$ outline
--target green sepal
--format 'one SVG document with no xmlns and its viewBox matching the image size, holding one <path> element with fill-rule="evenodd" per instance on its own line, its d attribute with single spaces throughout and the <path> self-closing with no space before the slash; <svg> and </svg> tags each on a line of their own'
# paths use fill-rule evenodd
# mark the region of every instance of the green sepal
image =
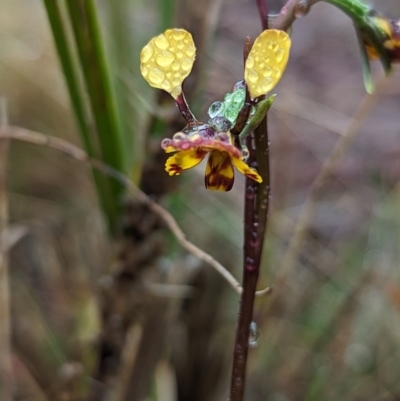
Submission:
<svg viewBox="0 0 400 401">
<path fill-rule="evenodd" d="M 245 139 L 248 135 L 252 133 L 259 125 L 272 105 L 276 96 L 275 93 L 268 98 L 261 101 L 255 106 L 256 110 L 254 114 L 250 119 L 242 131 L 239 136 L 241 140 Z"/>
</svg>

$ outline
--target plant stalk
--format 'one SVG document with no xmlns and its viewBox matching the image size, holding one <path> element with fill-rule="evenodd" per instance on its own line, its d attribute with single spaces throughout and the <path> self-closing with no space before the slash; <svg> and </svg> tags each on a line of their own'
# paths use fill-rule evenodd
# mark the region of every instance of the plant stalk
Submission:
<svg viewBox="0 0 400 401">
<path fill-rule="evenodd" d="M 269 165 L 269 146 L 267 126 L 267 113 L 263 120 L 253 133 L 246 138 L 246 144 L 249 150 L 249 156 L 248 163 L 251 167 L 256 168 L 263 179 L 263 183 L 259 184 L 246 177 L 245 190 L 244 233 L 244 262 L 242 286 L 243 290 L 241 295 L 235 343 L 234 350 L 230 394 L 230 401 L 242 401 L 244 395 L 249 344 L 250 327 L 253 317 L 255 295 L 259 274 L 261 257 L 268 213 L 270 180 Z M 266 6 L 257 1 L 263 28 L 268 29 L 267 13 Z M 246 60 L 252 46 L 251 39 L 247 37 L 244 48 L 244 60 Z M 247 89 L 246 94 L 246 102 L 251 100 Z"/>
</svg>

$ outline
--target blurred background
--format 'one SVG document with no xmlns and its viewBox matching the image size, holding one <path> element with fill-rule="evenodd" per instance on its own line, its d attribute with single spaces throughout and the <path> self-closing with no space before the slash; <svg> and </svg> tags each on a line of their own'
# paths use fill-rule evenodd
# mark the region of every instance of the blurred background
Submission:
<svg viewBox="0 0 400 401">
<path fill-rule="evenodd" d="M 314 181 L 335 144 L 343 136 L 365 97 L 358 46 L 351 21 L 343 13 L 321 2 L 293 25 L 291 57 L 285 74 L 276 89 L 277 98 L 269 114 L 272 196 L 259 288 L 274 285 L 273 294 L 257 299 L 254 318 L 259 333 L 250 352 L 246 401 L 400 400 L 400 187 L 400 71 L 395 69 L 372 108 L 363 118 L 354 140 L 341 154 L 336 167 L 314 199 L 300 245 L 292 257 L 287 257 L 294 231 Z M 109 235 L 89 167 L 49 148 L 11 141 L 7 159 L 8 226 L 3 234 L 8 244 L 12 345 L 0 344 L 0 353 L 11 353 L 12 375 L 3 382 L 0 394 L 13 400 L 202 401 L 227 399 L 239 296 L 210 268 L 182 250 L 162 222 L 145 207 L 124 195 L 118 201 L 121 208 L 115 236 Z M 206 120 L 209 104 L 222 98 L 243 75 L 242 47 L 245 36 L 257 37 L 261 29 L 255 1 L 122 0 L 97 2 L 100 25 L 130 166 L 130 176 L 174 215 L 190 239 L 226 266 L 236 277 L 241 278 L 244 177 L 238 176 L 231 193 L 208 192 L 203 186 L 205 163 L 179 177 L 169 177 L 163 169 L 165 158 L 159 148 L 160 140 L 183 128 L 184 124 L 171 98 L 149 87 L 139 74 L 139 53 L 145 42 L 169 27 L 182 27 L 192 32 L 198 51 L 195 66 L 184 87 L 190 105 L 199 120 Z M 0 0 L 0 96 L 6 100 L 9 124 L 62 138 L 82 147 L 43 1 L 36 0 Z M 379 0 L 373 5 L 378 11 L 400 19 L 398 0 Z M 284 1 L 269 0 L 271 11 L 278 12 Z M 377 82 L 382 72 L 379 63 L 372 65 Z"/>
</svg>

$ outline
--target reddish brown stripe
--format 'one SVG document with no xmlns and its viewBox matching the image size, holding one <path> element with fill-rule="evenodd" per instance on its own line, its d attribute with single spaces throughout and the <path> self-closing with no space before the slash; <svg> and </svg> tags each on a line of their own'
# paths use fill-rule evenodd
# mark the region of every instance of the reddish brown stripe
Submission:
<svg viewBox="0 0 400 401">
<path fill-rule="evenodd" d="M 168 172 L 173 172 L 175 174 L 180 174 L 183 170 L 178 164 L 174 163 L 168 166 Z"/>
<path fill-rule="evenodd" d="M 205 176 L 205 184 L 206 188 L 211 189 L 215 189 L 217 188 L 225 191 L 229 191 L 232 189 L 234 181 L 234 177 L 230 178 L 222 175 L 218 173 L 211 173 Z"/>
</svg>

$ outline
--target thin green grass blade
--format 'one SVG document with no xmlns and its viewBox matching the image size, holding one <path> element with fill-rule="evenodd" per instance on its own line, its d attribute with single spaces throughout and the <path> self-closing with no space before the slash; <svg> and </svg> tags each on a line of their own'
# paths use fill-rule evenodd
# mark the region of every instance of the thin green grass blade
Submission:
<svg viewBox="0 0 400 401">
<path fill-rule="evenodd" d="M 95 152 L 94 139 L 88 123 L 88 115 L 82 91 L 79 84 L 77 67 L 75 63 L 67 37 L 61 12 L 58 1 L 54 0 L 44 0 L 44 2 L 52 32 L 58 54 L 72 105 L 76 118 L 81 138 L 85 148 L 90 157 L 98 157 Z M 103 176 L 96 171 L 92 170 L 98 196 L 103 211 L 107 217 L 110 227 L 114 226 L 117 211 L 110 187 L 110 183 L 109 179 Z"/>
<path fill-rule="evenodd" d="M 90 103 L 97 130 L 98 138 L 102 154 L 102 160 L 106 163 L 119 170 L 126 173 L 126 148 L 124 144 L 115 95 L 100 30 L 100 25 L 94 0 L 67 0 L 68 11 L 74 34 L 83 73 L 89 96 Z M 113 181 L 112 186 L 116 201 L 124 190 L 120 184 Z"/>
</svg>

